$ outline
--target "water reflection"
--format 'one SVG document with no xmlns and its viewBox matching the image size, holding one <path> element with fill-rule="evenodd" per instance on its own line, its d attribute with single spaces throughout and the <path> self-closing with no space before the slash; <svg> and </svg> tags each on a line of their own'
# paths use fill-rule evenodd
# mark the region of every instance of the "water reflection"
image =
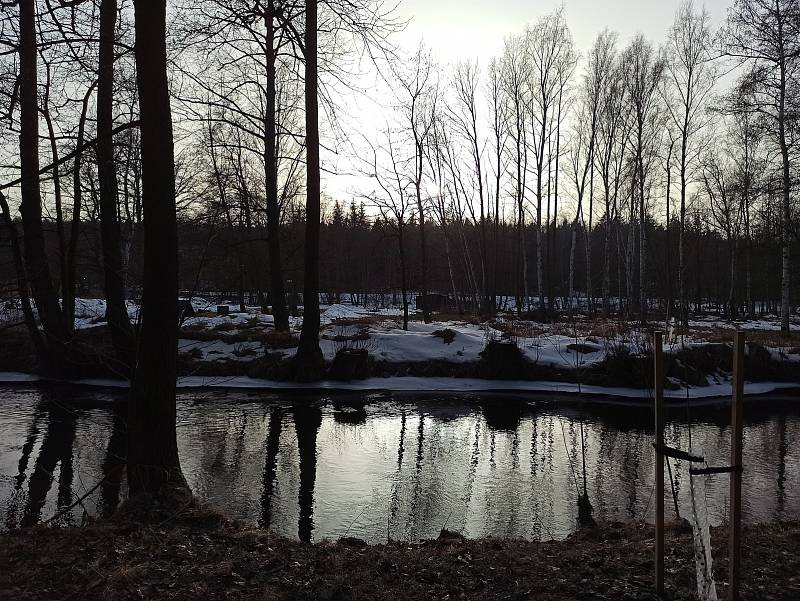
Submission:
<svg viewBox="0 0 800 601">
<path fill-rule="evenodd" d="M 652 411 L 641 408 L 532 402 L 504 397 L 479 399 L 429 398 L 397 399 L 354 397 L 280 399 L 276 396 L 183 392 L 178 405 L 178 442 L 185 474 L 196 494 L 233 517 L 302 540 L 356 536 L 375 542 L 432 538 L 444 527 L 471 536 L 490 535 L 556 539 L 601 520 L 649 519 L 653 506 Z M 14 388 L 0 390 L 0 504 L 6 528 L 48 519 L 86 495 L 62 521 L 77 520 L 84 513 L 111 514 L 125 495 L 125 396 L 69 388 L 48 390 Z M 745 521 L 800 518 L 800 447 L 790 444 L 800 436 L 800 409 L 784 405 L 762 406 L 754 403 L 747 406 L 745 436 Z M 709 464 L 724 464 L 729 453 L 728 409 L 692 410 L 692 443 L 704 448 Z M 670 461 L 666 501 L 676 514 L 687 514 L 686 464 Z M 727 508 L 728 480 L 718 475 L 707 482 L 712 522 L 720 523 Z M 668 412 L 667 440 L 671 446 L 687 448 L 689 432 L 683 411 Z"/>
<path fill-rule="evenodd" d="M 303 543 L 311 540 L 314 527 L 313 519 L 314 497 L 314 488 L 316 479 L 317 449 L 317 435 L 322 422 L 322 412 L 319 406 L 315 403 L 298 402 L 293 405 L 293 416 L 298 447 L 299 459 L 300 480 L 298 501 L 299 505 L 298 537 Z"/>
<path fill-rule="evenodd" d="M 262 512 L 258 522 L 260 528 L 268 528 L 272 522 L 272 498 L 277 470 L 277 462 L 282 428 L 283 410 L 280 406 L 275 406 L 270 410 L 268 431 L 265 443 L 266 454 L 261 501 Z"/>
<path fill-rule="evenodd" d="M 26 505 L 20 522 L 23 526 L 36 524 L 40 521 L 47 496 L 54 481 L 57 481 L 57 507 L 60 511 L 72 504 L 72 489 L 74 473 L 72 453 L 78 415 L 76 410 L 61 403 L 47 395 L 43 395 L 34 420 L 40 419 L 46 423 L 40 448 L 33 468 L 28 480 L 28 489 Z M 21 470 L 17 477 L 21 481 L 25 476 Z M 69 521 L 69 515 L 65 515 L 65 521 Z M 28 458 L 23 460 L 27 464 Z"/>
<path fill-rule="evenodd" d="M 126 466 L 127 440 L 126 420 L 127 412 L 125 403 L 113 403 L 112 408 L 112 428 L 106 449 L 105 458 L 102 465 L 102 479 L 100 487 L 100 511 L 102 515 L 107 516 L 113 513 L 119 505 Z"/>
</svg>

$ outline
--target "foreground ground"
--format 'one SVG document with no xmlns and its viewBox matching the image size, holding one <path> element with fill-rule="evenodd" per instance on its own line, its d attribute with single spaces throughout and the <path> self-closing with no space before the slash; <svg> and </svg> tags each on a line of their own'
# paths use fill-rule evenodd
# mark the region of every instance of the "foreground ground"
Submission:
<svg viewBox="0 0 800 601">
<path fill-rule="evenodd" d="M 473 541 L 452 537 L 419 544 L 393 543 L 368 547 L 356 539 L 311 545 L 285 540 L 262 530 L 247 530 L 213 519 L 180 523 L 171 520 L 157 527 L 142 527 L 106 522 L 83 528 L 63 529 L 36 528 L 0 534 L 0 598 L 17 600 L 82 599 L 294 599 L 322 600 L 389 599 L 598 599 L 633 600 L 656 599 L 652 589 L 653 570 L 652 527 L 641 524 L 613 525 L 578 533 L 564 541 L 543 543 L 489 539 Z M 742 599 L 800 600 L 800 523 L 781 523 L 748 528 L 744 532 Z M 689 531 L 674 527 L 668 532 L 666 546 L 667 599 L 694 599 L 695 577 Z M 726 597 L 726 530 L 713 531 L 716 580 L 721 599 Z"/>
</svg>

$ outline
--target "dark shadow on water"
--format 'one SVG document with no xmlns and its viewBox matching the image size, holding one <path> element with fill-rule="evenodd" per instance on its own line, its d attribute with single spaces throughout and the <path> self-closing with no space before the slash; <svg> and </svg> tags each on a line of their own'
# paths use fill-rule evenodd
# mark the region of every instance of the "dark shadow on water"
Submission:
<svg viewBox="0 0 800 601">
<path fill-rule="evenodd" d="M 314 527 L 313 520 L 314 488 L 316 476 L 316 449 L 317 435 L 322 422 L 322 410 L 317 404 L 295 403 L 293 407 L 293 416 L 298 443 L 300 480 L 299 495 L 299 507 L 298 538 L 304 542 L 311 542 Z"/>
<path fill-rule="evenodd" d="M 490 399 L 481 403 L 481 409 L 487 425 L 492 431 L 502 431 L 515 432 L 518 428 L 527 407 L 527 401 L 509 399 L 501 401 L 499 400 Z"/>
<path fill-rule="evenodd" d="M 42 392 L 42 399 L 44 418 L 47 424 L 40 451 L 29 479 L 27 504 L 20 525 L 26 527 L 40 522 L 47 496 L 53 484 L 55 468 L 60 465 L 57 486 L 57 509 L 68 507 L 72 503 L 73 465 L 72 455 L 77 423 L 77 414 L 75 409 L 58 401 L 48 393 Z M 70 521 L 68 515 L 65 521 Z"/>
<path fill-rule="evenodd" d="M 357 425 L 365 424 L 367 420 L 367 413 L 364 401 L 352 400 L 345 401 L 341 400 L 334 400 L 332 403 L 334 411 L 333 415 L 335 422 L 342 424 Z"/>
<path fill-rule="evenodd" d="M 271 408 L 269 416 L 269 423 L 266 441 L 266 454 L 261 501 L 261 515 L 258 521 L 259 527 L 268 528 L 272 522 L 272 497 L 276 480 L 278 455 L 280 447 L 280 438 L 282 429 L 283 409 L 276 405 Z"/>
<path fill-rule="evenodd" d="M 36 408 L 27 433 L 18 465 L 18 470 L 17 474 L 14 478 L 14 485 L 13 492 L 8 505 L 6 515 L 6 528 L 13 528 L 18 525 L 19 517 L 20 504 L 23 499 L 23 495 L 22 488 L 27 476 L 26 472 L 29 464 L 32 452 L 39 434 L 40 424 L 46 413 L 43 411 L 42 402 Z"/>
<path fill-rule="evenodd" d="M 105 457 L 102 467 L 102 475 L 103 479 L 100 490 L 100 509 L 103 516 L 113 515 L 119 505 L 122 485 L 125 476 L 127 445 L 127 403 L 117 402 L 113 404 L 112 429 L 107 446 Z"/>
</svg>

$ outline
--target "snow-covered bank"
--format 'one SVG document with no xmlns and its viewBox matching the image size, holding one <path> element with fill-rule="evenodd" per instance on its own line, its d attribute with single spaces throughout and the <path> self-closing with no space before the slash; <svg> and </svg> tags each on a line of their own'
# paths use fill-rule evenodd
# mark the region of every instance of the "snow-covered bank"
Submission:
<svg viewBox="0 0 800 601">
<path fill-rule="evenodd" d="M 585 395 L 635 400 L 651 400 L 652 390 L 617 387 L 592 386 L 560 382 L 508 380 L 489 380 L 472 378 L 422 377 L 402 377 L 372 378 L 350 382 L 323 381 L 310 384 L 278 381 L 240 376 L 223 377 L 187 376 L 178 378 L 177 387 L 185 389 L 238 389 L 297 392 L 306 391 L 331 392 L 379 392 L 459 394 L 511 392 L 516 393 L 550 393 L 556 395 Z M 71 380 L 53 380 L 32 375 L 13 372 L 0 372 L 0 383 L 58 382 L 86 386 L 120 388 L 128 388 L 127 381 L 100 378 Z M 665 391 L 665 398 L 674 400 L 722 398 L 731 396 L 732 386 L 728 383 L 686 389 Z M 800 384 L 784 382 L 753 382 L 745 384 L 745 395 L 759 395 L 782 390 L 797 391 L 797 399 L 800 400 Z"/>
</svg>

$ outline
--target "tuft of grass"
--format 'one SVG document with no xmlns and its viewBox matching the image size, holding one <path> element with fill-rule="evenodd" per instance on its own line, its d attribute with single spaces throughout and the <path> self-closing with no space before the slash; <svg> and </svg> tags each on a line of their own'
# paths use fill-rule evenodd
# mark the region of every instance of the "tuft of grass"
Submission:
<svg viewBox="0 0 800 601">
<path fill-rule="evenodd" d="M 286 332 L 271 330 L 260 337 L 262 341 L 271 348 L 276 349 L 293 348 L 298 346 L 299 342 L 290 332 Z"/>
</svg>

